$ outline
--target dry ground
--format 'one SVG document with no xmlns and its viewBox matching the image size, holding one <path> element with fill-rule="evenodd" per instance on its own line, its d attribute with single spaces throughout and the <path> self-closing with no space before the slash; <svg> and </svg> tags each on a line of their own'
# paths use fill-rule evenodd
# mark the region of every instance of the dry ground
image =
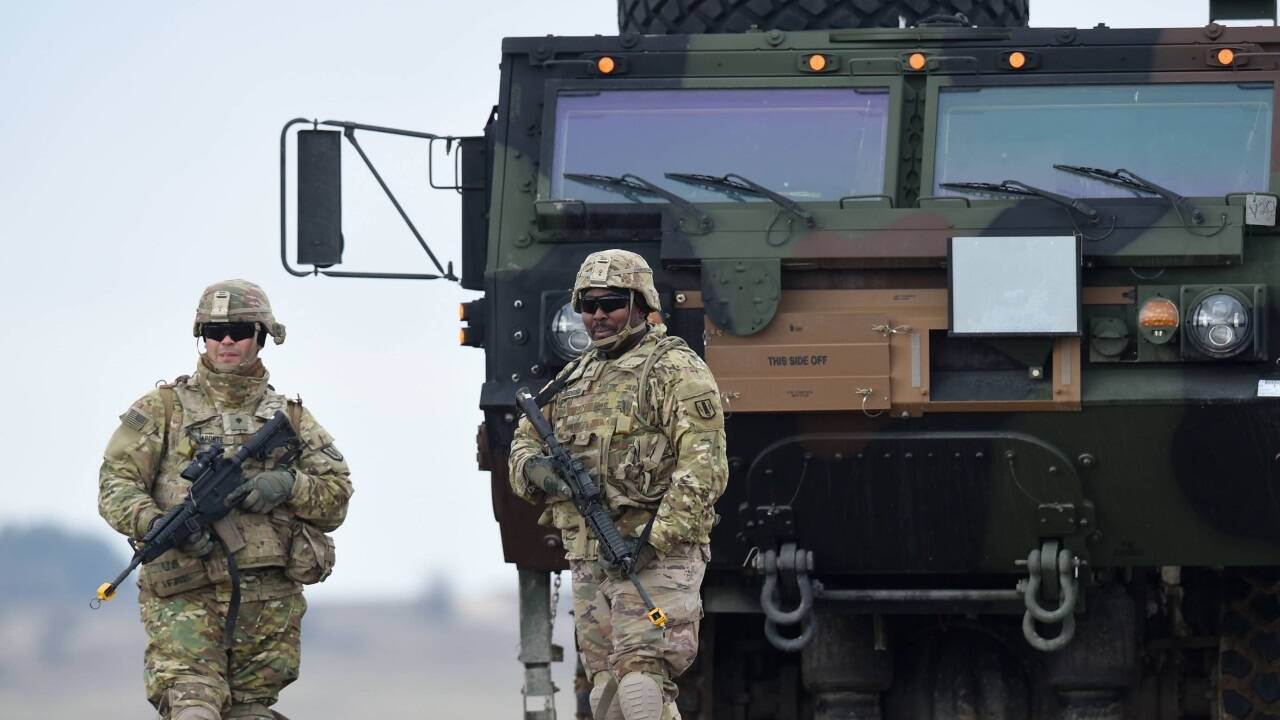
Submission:
<svg viewBox="0 0 1280 720">
<path fill-rule="evenodd" d="M 446 619 L 417 604 L 313 604 L 304 621 L 304 657 L 301 679 L 285 692 L 277 708 L 294 720 L 368 717 L 514 719 L 521 717 L 521 667 L 517 660 L 517 627 L 514 597 L 501 596 L 461 602 Z M 0 716 L 6 720 L 138 720 L 156 717 L 142 696 L 141 659 L 144 638 L 134 602 L 122 598 L 93 613 L 82 604 L 18 607 L 0 611 Z M 558 702 L 560 718 L 572 718 L 571 696 L 562 690 Z M 556 667 L 560 687 L 570 688 L 571 666 L 563 662 Z M 557 642 L 567 637 L 570 619 L 563 617 L 557 623 Z"/>
</svg>

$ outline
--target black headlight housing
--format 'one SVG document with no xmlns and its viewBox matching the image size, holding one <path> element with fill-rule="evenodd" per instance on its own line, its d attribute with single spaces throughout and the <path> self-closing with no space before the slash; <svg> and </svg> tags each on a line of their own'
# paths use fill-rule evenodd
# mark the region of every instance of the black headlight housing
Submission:
<svg viewBox="0 0 1280 720">
<path fill-rule="evenodd" d="M 1258 361 L 1267 359 L 1266 334 L 1266 287 L 1259 284 L 1242 285 L 1194 285 L 1182 286 L 1180 295 L 1182 315 L 1180 347 L 1182 359 L 1196 361 Z"/>
</svg>

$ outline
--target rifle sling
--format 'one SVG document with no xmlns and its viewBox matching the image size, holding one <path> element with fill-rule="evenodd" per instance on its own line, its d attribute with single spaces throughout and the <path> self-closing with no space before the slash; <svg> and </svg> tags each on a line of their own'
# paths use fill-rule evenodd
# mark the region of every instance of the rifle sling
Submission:
<svg viewBox="0 0 1280 720">
<path fill-rule="evenodd" d="M 223 647 L 228 651 L 234 646 L 235 633 L 241 601 L 241 575 L 234 554 L 219 539 L 219 543 L 222 548 L 228 565 L 228 571 L 232 589 L 224 626 Z M 228 662 L 230 662 L 230 653 L 228 653 Z"/>
<path fill-rule="evenodd" d="M 657 509 L 655 509 L 643 529 L 637 545 L 637 552 L 644 544 L 648 543 L 652 528 L 656 520 L 657 514 Z"/>
<path fill-rule="evenodd" d="M 585 362 L 587 355 L 585 352 L 568 365 L 549 383 L 540 390 L 534 397 L 535 402 L 539 408 L 543 408 L 564 388 L 573 372 L 576 368 Z"/>
</svg>

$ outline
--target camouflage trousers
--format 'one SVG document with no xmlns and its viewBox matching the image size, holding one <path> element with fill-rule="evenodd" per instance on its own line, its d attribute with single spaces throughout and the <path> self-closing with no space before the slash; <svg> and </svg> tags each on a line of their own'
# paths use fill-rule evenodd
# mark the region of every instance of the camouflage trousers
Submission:
<svg viewBox="0 0 1280 720">
<path fill-rule="evenodd" d="M 638 574 L 638 578 L 658 606 L 668 614 L 666 628 L 657 628 L 644 616 L 647 609 L 631 582 L 618 574 L 609 572 L 597 561 L 571 560 L 577 644 L 588 679 L 601 671 L 610 671 L 617 680 L 631 672 L 646 673 L 661 681 L 665 702 L 673 702 L 678 692 L 674 680 L 692 664 L 698 650 L 698 633 L 702 611 L 700 591 L 708 557 L 708 548 L 697 545 L 679 545 L 668 555 L 657 558 Z"/>
<path fill-rule="evenodd" d="M 228 605 L 213 585 L 165 598 L 147 597 L 140 602 L 140 613 L 148 638 L 145 654 L 145 685 L 148 699 L 166 719 L 180 707 L 198 705 L 225 714 L 232 705 L 260 704 L 268 707 L 276 702 L 279 692 L 298 677 L 300 662 L 300 628 L 307 604 L 300 592 L 274 599 L 242 601 L 232 651 L 222 648 L 224 624 Z"/>
</svg>

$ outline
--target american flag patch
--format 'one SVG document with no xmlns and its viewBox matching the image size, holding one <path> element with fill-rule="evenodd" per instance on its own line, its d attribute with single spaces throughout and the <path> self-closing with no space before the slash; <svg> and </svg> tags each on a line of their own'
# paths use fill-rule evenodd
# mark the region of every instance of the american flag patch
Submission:
<svg viewBox="0 0 1280 720">
<path fill-rule="evenodd" d="M 130 408 L 125 415 L 121 418 L 122 424 L 136 431 L 141 431 L 142 429 L 150 419 L 148 416 L 134 408 Z"/>
</svg>

